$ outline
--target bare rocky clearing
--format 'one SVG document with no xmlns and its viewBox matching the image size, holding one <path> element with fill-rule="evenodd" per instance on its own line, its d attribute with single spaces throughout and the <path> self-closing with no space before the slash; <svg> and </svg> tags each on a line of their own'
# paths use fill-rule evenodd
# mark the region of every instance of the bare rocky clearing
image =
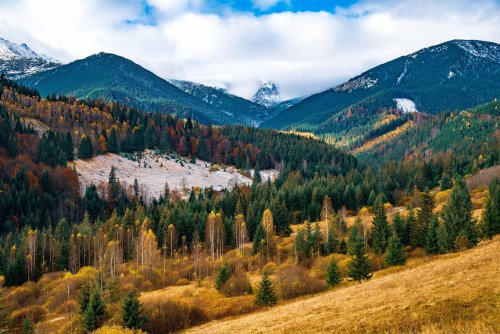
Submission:
<svg viewBox="0 0 500 334">
<path fill-rule="evenodd" d="M 148 198 L 158 197 L 162 194 L 166 181 L 171 189 L 175 189 L 180 191 L 194 187 L 205 188 L 212 187 L 216 190 L 233 187 L 236 183 L 249 185 L 253 182 L 250 177 L 243 175 L 234 167 L 213 165 L 209 162 L 197 159 L 195 164 L 175 155 L 161 154 L 148 150 L 141 155 L 132 155 L 124 156 L 116 154 L 110 154 L 100 155 L 88 160 L 76 160 L 75 164 L 80 180 L 82 193 L 88 185 L 93 183 L 97 185 L 102 182 L 107 182 L 111 168 L 115 167 L 117 177 L 127 186 L 134 184 L 136 178 L 146 193 Z M 266 170 L 260 172 L 264 183 L 269 179 L 274 180 L 278 173 L 276 170 Z"/>
</svg>

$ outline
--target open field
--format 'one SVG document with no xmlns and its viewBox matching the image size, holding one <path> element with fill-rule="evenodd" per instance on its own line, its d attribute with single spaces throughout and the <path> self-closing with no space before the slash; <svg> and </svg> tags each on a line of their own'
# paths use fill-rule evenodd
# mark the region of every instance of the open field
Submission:
<svg viewBox="0 0 500 334">
<path fill-rule="evenodd" d="M 460 253 L 439 256 L 429 262 L 416 262 L 400 268 L 390 268 L 377 272 L 371 281 L 339 288 L 313 297 L 274 307 L 268 310 L 237 318 L 213 322 L 188 330 L 189 333 L 372 333 L 376 332 L 395 333 L 500 333 L 500 262 L 498 256 L 500 249 L 500 236 L 493 240 L 483 242 L 476 248 Z"/>
</svg>

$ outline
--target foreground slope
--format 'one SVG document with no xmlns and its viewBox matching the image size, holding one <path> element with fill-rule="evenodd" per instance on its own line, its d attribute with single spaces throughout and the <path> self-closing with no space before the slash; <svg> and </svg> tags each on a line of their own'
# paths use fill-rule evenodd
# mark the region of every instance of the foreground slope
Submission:
<svg viewBox="0 0 500 334">
<path fill-rule="evenodd" d="M 432 333 L 500 333 L 500 324 L 498 320 L 500 316 L 500 263 L 497 258 L 500 251 L 500 236 L 495 239 L 484 242 L 475 248 L 464 252 L 440 256 L 428 262 L 416 260 L 401 268 L 390 268 L 376 273 L 371 281 L 339 288 L 321 295 L 275 307 L 266 311 L 230 320 L 213 322 L 187 331 L 193 333 L 355 333 L 378 332 L 401 333 L 415 332 Z"/>
</svg>

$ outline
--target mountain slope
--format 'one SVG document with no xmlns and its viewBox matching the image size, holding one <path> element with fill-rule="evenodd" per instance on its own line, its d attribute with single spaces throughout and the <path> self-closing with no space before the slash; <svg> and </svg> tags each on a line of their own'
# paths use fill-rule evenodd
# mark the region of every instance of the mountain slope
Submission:
<svg viewBox="0 0 500 334">
<path fill-rule="evenodd" d="M 201 84 L 188 81 L 176 80 L 169 80 L 169 82 L 181 90 L 198 98 L 211 105 L 216 109 L 223 113 L 231 116 L 237 119 L 242 124 L 257 126 L 266 120 L 275 115 L 274 111 L 255 103 L 247 100 L 238 96 L 228 93 L 225 89 L 207 86 Z"/>
<path fill-rule="evenodd" d="M 213 124 L 238 123 L 237 119 L 232 116 L 220 112 L 209 104 L 195 97 L 184 92 L 160 77 L 127 59 L 113 54 L 99 53 L 57 68 L 23 78 L 21 82 L 26 85 L 36 88 L 44 96 L 54 93 L 59 94 L 71 95 L 80 98 L 102 98 L 109 101 L 119 101 L 147 111 L 158 111 L 190 116 L 201 122 Z"/>
<path fill-rule="evenodd" d="M 307 98 L 271 119 L 262 125 L 266 127 L 293 129 L 318 133 L 333 133 L 327 123 L 336 119 L 338 113 L 344 111 L 349 107 L 376 94 L 385 98 L 382 108 L 397 108 L 397 102 L 393 99 L 404 98 L 414 102 L 416 109 L 423 112 L 436 114 L 445 110 L 456 110 L 468 108 L 487 102 L 500 95 L 500 85 L 498 79 L 500 75 L 500 45 L 495 43 L 479 41 L 455 40 L 427 48 L 378 66 L 334 88 Z"/>
<path fill-rule="evenodd" d="M 500 297 L 500 289 L 498 283 L 500 237 L 484 242 L 477 247 L 463 252 L 439 256 L 428 262 L 416 260 L 400 268 L 391 268 L 375 273 L 371 281 L 337 288 L 323 294 L 271 308 L 264 311 L 236 318 L 216 321 L 187 330 L 188 333 L 354 333 L 492 333 L 500 332 L 498 301 Z"/>
<path fill-rule="evenodd" d="M 0 73 L 4 73 L 8 77 L 12 79 L 19 79 L 25 76 L 44 71 L 60 66 L 62 64 L 54 59 L 42 54 L 39 54 L 30 49 L 26 44 L 16 44 L 0 37 Z"/>
</svg>

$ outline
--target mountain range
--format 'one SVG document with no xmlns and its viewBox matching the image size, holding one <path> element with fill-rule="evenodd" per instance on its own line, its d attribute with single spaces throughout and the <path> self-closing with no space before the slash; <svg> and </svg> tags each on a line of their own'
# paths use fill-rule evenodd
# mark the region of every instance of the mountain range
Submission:
<svg viewBox="0 0 500 334">
<path fill-rule="evenodd" d="M 445 111 L 462 110 L 486 103 L 500 96 L 500 44 L 473 40 L 454 40 L 423 49 L 372 68 L 349 80 L 326 91 L 308 97 L 282 101 L 278 85 L 269 81 L 264 82 L 250 101 L 232 94 L 225 89 L 213 87 L 194 82 L 171 79 L 166 80 L 126 58 L 107 53 L 101 53 L 63 65 L 54 59 L 36 53 L 24 44 L 20 45 L 2 39 L 0 45 L 0 64 L 2 72 L 26 85 L 38 89 L 43 97 L 52 93 L 70 95 L 80 98 L 100 98 L 122 102 L 146 111 L 157 111 L 189 116 L 203 123 L 216 125 L 237 124 L 312 133 L 340 147 L 355 150 L 371 140 L 408 125 L 412 113 L 439 114 Z"/>
<path fill-rule="evenodd" d="M 312 132 L 319 134 L 338 132 L 335 125 L 344 119 L 358 116 L 355 111 L 360 106 L 365 109 L 363 117 L 369 112 L 373 115 L 378 113 L 376 109 L 393 108 L 408 109 L 401 107 L 410 104 L 411 108 L 426 113 L 436 114 L 446 110 L 459 110 L 482 104 L 500 96 L 500 45 L 495 43 L 470 40 L 455 40 L 423 49 L 409 55 L 403 56 L 373 68 L 329 90 L 311 96 L 298 103 L 264 123 L 264 127 Z"/>
</svg>

